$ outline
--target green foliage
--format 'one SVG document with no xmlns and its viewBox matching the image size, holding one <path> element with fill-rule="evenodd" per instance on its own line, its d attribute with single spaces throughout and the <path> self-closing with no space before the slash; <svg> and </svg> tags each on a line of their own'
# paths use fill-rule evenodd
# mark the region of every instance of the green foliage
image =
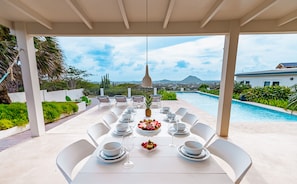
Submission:
<svg viewBox="0 0 297 184">
<path fill-rule="evenodd" d="M 82 96 L 81 99 L 81 101 L 83 101 L 87 104 L 85 105 L 90 105 L 91 104 L 91 100 L 86 96 Z"/>
<path fill-rule="evenodd" d="M 282 86 L 266 86 L 264 87 L 259 87 L 251 88 L 243 92 L 243 93 L 248 101 L 253 101 L 255 102 L 260 99 L 265 100 L 282 100 L 287 101 L 291 92 L 290 88 Z"/>
<path fill-rule="evenodd" d="M 235 82 L 234 85 L 233 89 L 233 93 L 238 94 L 239 94 L 246 90 L 251 88 L 252 87 L 248 84 L 244 84 L 239 82 Z"/>
<path fill-rule="evenodd" d="M 12 121 L 11 121 L 7 119 L 0 119 L 0 130 L 5 130 L 11 128 L 15 126 Z"/>
<path fill-rule="evenodd" d="M 42 81 L 42 85 L 41 83 L 40 87 L 42 90 L 53 91 L 62 90 L 66 90 L 68 89 L 68 85 L 66 81 Z"/>
<path fill-rule="evenodd" d="M 209 85 L 207 84 L 201 84 L 198 89 L 199 91 L 203 90 L 207 90 L 209 87 Z"/>
<path fill-rule="evenodd" d="M 177 100 L 176 93 L 174 92 L 169 92 L 165 90 L 161 89 L 163 90 L 159 90 L 158 93 L 162 96 L 162 100 Z"/>
<path fill-rule="evenodd" d="M 111 83 L 109 78 L 109 74 L 107 74 L 102 77 L 101 78 L 100 88 L 102 88 L 106 89 L 110 88 L 110 83 Z"/>
<path fill-rule="evenodd" d="M 149 95 L 145 95 L 145 101 L 146 109 L 150 109 L 150 107 L 152 104 L 152 97 Z"/>
<path fill-rule="evenodd" d="M 76 102 L 44 102 L 42 103 L 43 107 L 44 119 L 45 123 L 53 122 L 54 121 L 58 119 L 59 119 L 62 114 L 71 114 L 78 111 L 78 106 L 74 103 Z"/>
<path fill-rule="evenodd" d="M 28 122 L 28 118 L 26 105 L 23 103 L 13 103 L 9 104 L 1 104 L 0 107 L 0 120 L 5 119 L 10 120 L 13 124 L 15 126 L 22 126 L 27 124 Z"/>
<path fill-rule="evenodd" d="M 203 88 L 199 90 L 199 91 L 212 94 L 215 95 L 219 95 L 219 89 L 209 89 Z"/>
<path fill-rule="evenodd" d="M 68 96 L 65 97 L 65 98 L 67 102 L 69 102 L 73 100 Z"/>
</svg>

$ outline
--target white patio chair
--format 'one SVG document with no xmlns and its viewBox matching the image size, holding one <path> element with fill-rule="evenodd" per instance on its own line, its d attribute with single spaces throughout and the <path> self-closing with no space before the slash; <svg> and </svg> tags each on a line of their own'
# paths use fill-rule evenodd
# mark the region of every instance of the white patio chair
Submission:
<svg viewBox="0 0 297 184">
<path fill-rule="evenodd" d="M 125 109 L 120 107 L 113 107 L 110 111 L 114 113 L 115 115 L 119 117 Z"/>
<path fill-rule="evenodd" d="M 69 184 L 73 181 L 71 175 L 74 167 L 81 161 L 88 156 L 94 152 L 96 148 L 86 140 L 82 139 L 78 141 L 71 144 L 65 148 L 61 151 L 59 153 L 56 159 L 56 164 L 58 168 L 61 172 Z"/>
<path fill-rule="evenodd" d="M 111 101 L 109 97 L 107 96 L 97 96 L 97 98 L 99 102 L 99 108 L 100 106 L 105 104 L 106 105 L 111 105 Z"/>
<path fill-rule="evenodd" d="M 142 95 L 136 95 L 132 96 L 132 105 L 137 108 L 142 108 L 144 105 L 145 97 Z"/>
<path fill-rule="evenodd" d="M 187 113 L 187 109 L 182 107 L 181 107 L 174 113 L 177 115 L 181 116 L 182 117 Z"/>
<path fill-rule="evenodd" d="M 124 95 L 116 95 L 114 96 L 116 103 L 116 105 L 122 104 L 123 105 L 127 105 L 128 104 L 127 97 Z"/>
<path fill-rule="evenodd" d="M 87 133 L 95 145 L 97 148 L 98 146 L 98 141 L 97 143 L 98 138 L 99 138 L 104 135 L 108 133 L 110 129 L 105 123 L 99 122 L 101 123 L 98 123 L 94 124 L 87 129 Z"/>
<path fill-rule="evenodd" d="M 102 117 L 103 122 L 107 124 L 109 127 L 110 124 L 115 123 L 118 119 L 117 115 L 116 115 L 112 112 L 110 112 L 106 114 Z"/>
<path fill-rule="evenodd" d="M 190 132 L 196 135 L 197 135 L 202 138 L 205 142 L 204 141 L 204 146 L 207 146 L 214 136 L 216 135 L 215 130 L 214 130 L 209 126 L 205 124 L 199 122 L 197 123 L 193 126 L 190 128 Z"/>
<path fill-rule="evenodd" d="M 239 184 L 251 166 L 252 165 L 252 161 L 249 155 L 241 148 L 233 143 L 230 142 L 226 140 L 220 139 L 218 139 L 208 146 L 208 150 L 214 155 L 215 155 L 226 162 L 232 169 L 234 171 L 235 177 L 233 180 L 235 184 Z"/>
<path fill-rule="evenodd" d="M 193 126 L 198 120 L 198 117 L 195 115 L 190 113 L 186 113 L 181 119 L 181 121 L 189 124 Z"/>
<path fill-rule="evenodd" d="M 152 105 L 150 106 L 160 108 L 162 106 L 161 103 L 162 96 L 160 95 L 151 95 L 152 99 Z"/>
</svg>

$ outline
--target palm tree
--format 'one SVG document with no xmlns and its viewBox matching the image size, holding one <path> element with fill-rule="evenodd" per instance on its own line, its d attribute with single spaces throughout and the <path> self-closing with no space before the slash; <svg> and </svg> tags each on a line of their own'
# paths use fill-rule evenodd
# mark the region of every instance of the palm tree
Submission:
<svg viewBox="0 0 297 184">
<path fill-rule="evenodd" d="M 49 37 L 35 37 L 34 40 L 35 48 L 37 49 L 36 56 L 37 66 L 40 79 L 46 77 L 47 77 L 47 80 L 54 80 L 59 78 L 63 72 L 64 69 L 63 64 L 63 55 L 61 50 L 55 38 Z M 16 49 L 16 40 L 15 36 L 11 35 L 9 29 L 2 26 L 0 26 L 0 79 L 7 73 L 7 69 L 10 67 L 14 60 L 17 55 L 18 51 Z M 6 78 L 0 85 L 0 103 L 11 103 L 10 99 L 8 95 L 7 87 L 11 87 L 11 85 L 16 83 L 18 84 L 22 84 L 22 77 L 20 67 L 20 65 L 13 65 L 13 73 L 12 75 L 15 80 L 14 82 L 9 81 L 9 78 Z"/>
<path fill-rule="evenodd" d="M 290 108 L 292 111 L 297 110 L 297 84 L 296 84 L 291 87 L 293 92 L 289 97 L 287 108 Z"/>
</svg>

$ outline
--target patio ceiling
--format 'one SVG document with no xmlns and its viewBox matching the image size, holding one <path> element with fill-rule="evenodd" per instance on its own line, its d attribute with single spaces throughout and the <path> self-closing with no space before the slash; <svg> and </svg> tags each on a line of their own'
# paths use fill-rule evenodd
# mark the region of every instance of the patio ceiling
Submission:
<svg viewBox="0 0 297 184">
<path fill-rule="evenodd" d="M 224 34 L 228 32 L 230 22 L 235 20 L 239 22 L 241 33 L 296 33 L 297 29 L 297 0 L 148 0 L 148 17 L 146 17 L 146 0 L 0 0 L 0 24 L 13 28 L 15 22 L 25 22 L 27 28 L 28 34 L 39 35 L 126 35 L 142 35 L 146 34 L 155 35 L 181 35 Z"/>
</svg>

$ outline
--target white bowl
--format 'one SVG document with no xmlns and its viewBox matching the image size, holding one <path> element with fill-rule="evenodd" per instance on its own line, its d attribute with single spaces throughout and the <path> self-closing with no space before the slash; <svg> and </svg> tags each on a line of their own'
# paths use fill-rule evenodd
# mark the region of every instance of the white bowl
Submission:
<svg viewBox="0 0 297 184">
<path fill-rule="evenodd" d="M 123 120 L 127 120 L 131 119 L 131 114 L 123 114 L 122 117 Z"/>
<path fill-rule="evenodd" d="M 203 146 L 200 142 L 196 141 L 186 141 L 184 144 L 184 150 L 189 154 L 193 155 L 197 155 L 201 154 L 202 150 L 203 150 Z"/>
<path fill-rule="evenodd" d="M 187 126 L 183 123 L 176 123 L 175 122 L 174 127 L 177 131 L 184 131 L 186 127 Z"/>
<path fill-rule="evenodd" d="M 122 146 L 121 145 L 119 142 L 109 142 L 103 145 L 103 153 L 107 156 L 112 157 L 120 154 Z"/>
<path fill-rule="evenodd" d="M 173 113 L 169 112 L 167 115 L 167 118 L 170 119 L 174 119 L 176 115 Z"/>
<path fill-rule="evenodd" d="M 129 127 L 128 124 L 124 123 L 120 123 L 116 125 L 116 130 L 120 132 L 124 132 L 127 131 L 128 127 Z"/>
<path fill-rule="evenodd" d="M 170 109 L 170 107 L 163 107 L 162 110 L 164 112 L 168 112 Z"/>
</svg>

